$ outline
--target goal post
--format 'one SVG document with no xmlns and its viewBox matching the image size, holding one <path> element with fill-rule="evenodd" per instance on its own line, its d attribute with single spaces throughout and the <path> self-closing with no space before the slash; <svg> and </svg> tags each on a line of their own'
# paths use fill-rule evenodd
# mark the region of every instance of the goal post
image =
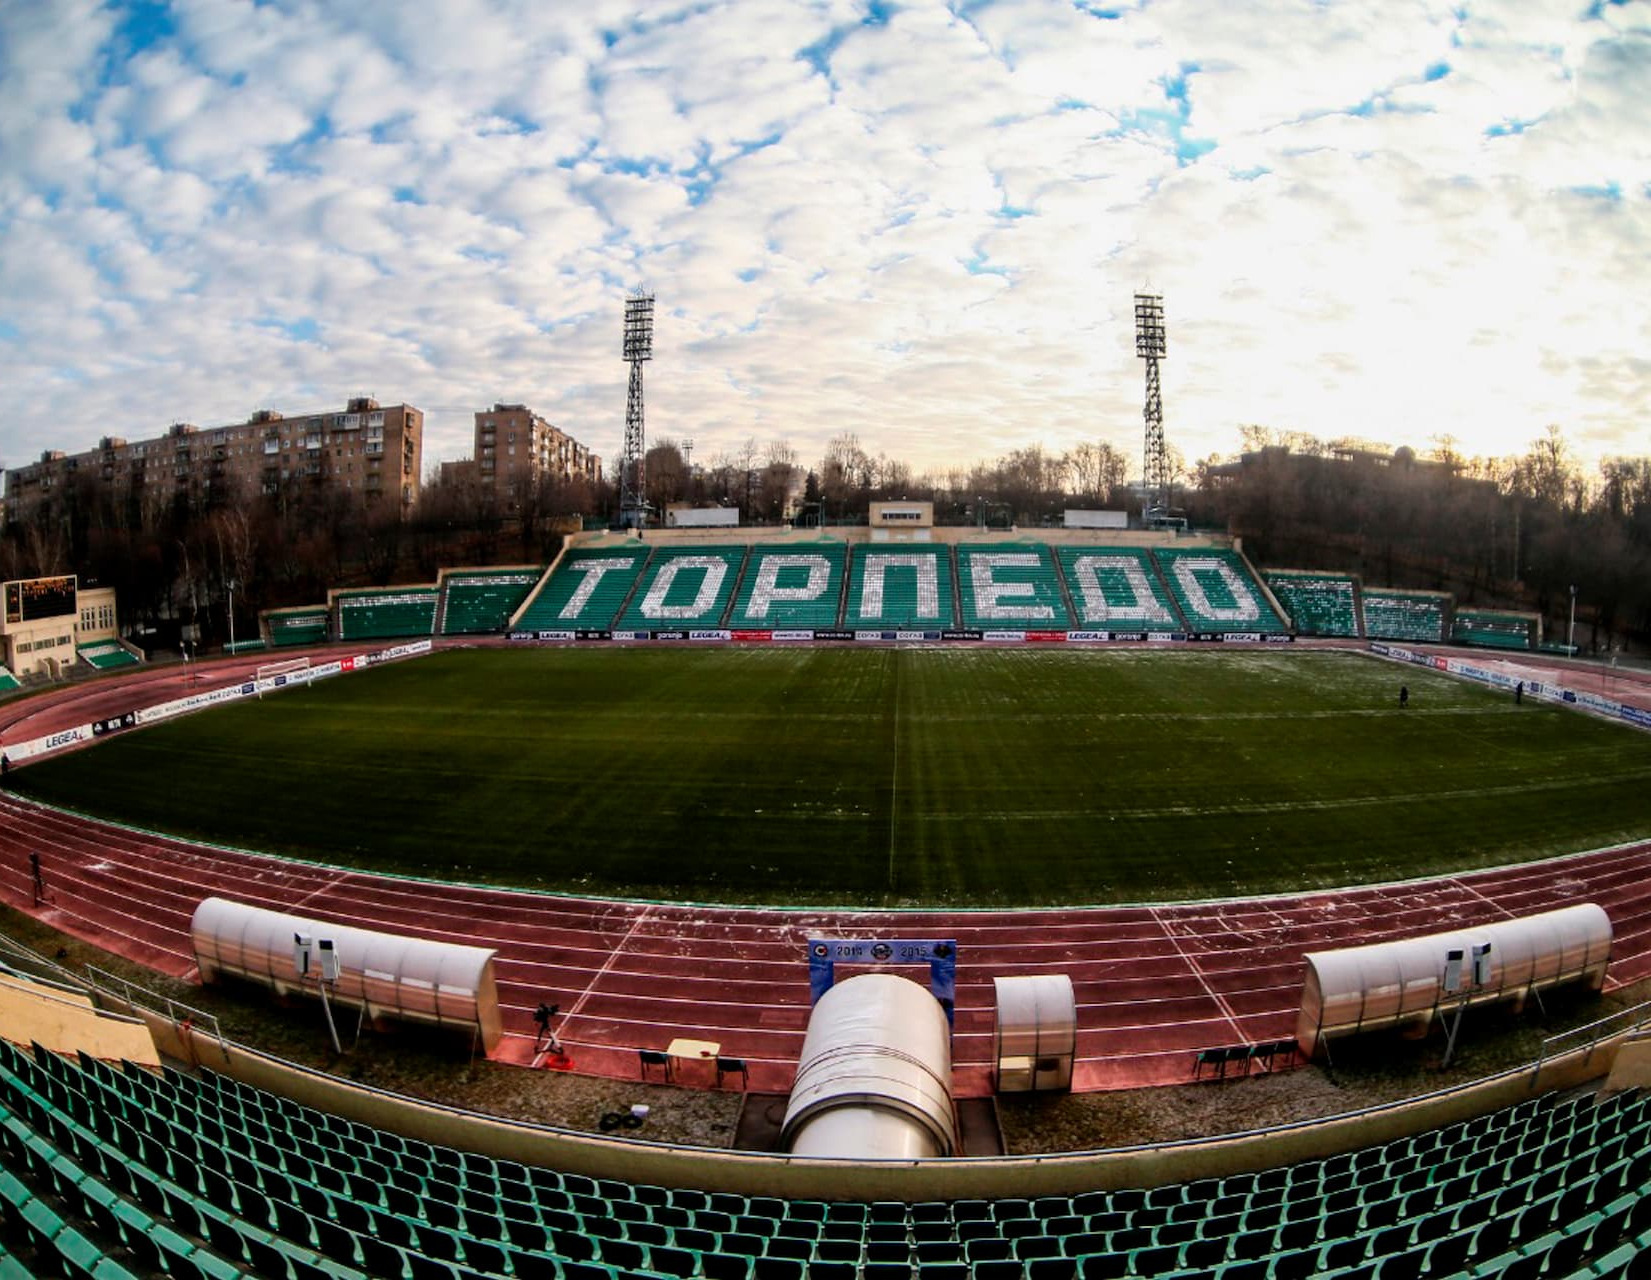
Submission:
<svg viewBox="0 0 1651 1280">
<path fill-rule="evenodd" d="M 263 680 L 307 669 L 311 666 L 309 657 L 297 657 L 287 660 L 261 664 L 256 670 L 256 679 Z"/>
</svg>

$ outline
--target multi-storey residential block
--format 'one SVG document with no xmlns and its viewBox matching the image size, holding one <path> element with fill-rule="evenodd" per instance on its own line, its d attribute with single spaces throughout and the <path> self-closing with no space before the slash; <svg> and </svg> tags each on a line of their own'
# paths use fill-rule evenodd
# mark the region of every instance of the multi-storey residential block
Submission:
<svg viewBox="0 0 1651 1280">
<path fill-rule="evenodd" d="M 158 437 L 132 442 L 118 436 L 105 436 L 96 448 L 76 455 L 47 450 L 37 462 L 6 471 L 7 516 L 24 523 L 43 505 L 86 489 L 140 504 L 171 504 L 181 497 L 202 502 L 239 501 L 260 494 L 341 493 L 367 507 L 409 510 L 418 497 L 422 458 L 423 412 L 406 404 L 384 407 L 370 397 L 351 399 L 343 410 L 285 416 L 272 410 L 259 410 L 243 423 L 206 429 L 180 422 Z"/>
<path fill-rule="evenodd" d="M 483 494 L 491 494 L 502 510 L 514 508 L 524 487 L 546 476 L 568 482 L 581 477 L 596 485 L 602 478 L 601 458 L 523 404 L 496 403 L 491 409 L 475 413 L 474 456 L 477 480 Z"/>
</svg>

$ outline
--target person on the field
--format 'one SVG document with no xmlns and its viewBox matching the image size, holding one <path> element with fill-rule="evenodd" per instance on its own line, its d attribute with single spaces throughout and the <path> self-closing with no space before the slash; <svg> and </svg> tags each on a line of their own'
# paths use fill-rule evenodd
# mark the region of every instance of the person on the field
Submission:
<svg viewBox="0 0 1651 1280">
<path fill-rule="evenodd" d="M 38 906 L 46 898 L 46 891 L 43 880 L 39 851 L 30 851 L 30 863 L 32 879 L 33 905 Z"/>
<path fill-rule="evenodd" d="M 6 787 L 9 783 L 9 775 L 11 768 L 11 764 L 8 754 L 0 752 L 0 788 Z"/>
<path fill-rule="evenodd" d="M 1520 681 L 1516 683 L 1515 692 L 1515 697 L 1516 705 L 1522 704 L 1522 698 L 1524 687 L 1524 682 Z"/>
<path fill-rule="evenodd" d="M 1407 708 L 1409 699 L 1409 691 L 1407 686 L 1401 685 L 1399 692 L 1399 705 Z"/>
</svg>

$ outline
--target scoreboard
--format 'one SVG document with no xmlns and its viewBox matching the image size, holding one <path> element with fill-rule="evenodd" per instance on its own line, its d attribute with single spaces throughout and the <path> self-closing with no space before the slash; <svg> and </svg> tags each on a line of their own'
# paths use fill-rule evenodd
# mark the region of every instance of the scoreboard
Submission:
<svg viewBox="0 0 1651 1280">
<path fill-rule="evenodd" d="M 74 616 L 77 612 L 77 578 L 73 575 L 13 581 L 4 584 L 6 624 L 13 624 L 62 616 Z"/>
</svg>

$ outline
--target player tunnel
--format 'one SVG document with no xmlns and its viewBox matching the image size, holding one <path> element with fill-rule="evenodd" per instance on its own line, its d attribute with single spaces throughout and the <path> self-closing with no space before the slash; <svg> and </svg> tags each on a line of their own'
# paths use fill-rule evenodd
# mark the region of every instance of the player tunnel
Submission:
<svg viewBox="0 0 1651 1280">
<path fill-rule="evenodd" d="M 818 999 L 811 1014 L 795 1084 L 782 1127 L 782 1143 L 793 1155 L 855 1159 L 921 1159 L 952 1155 L 957 1141 L 951 1090 L 950 1025 L 940 1002 L 922 986 L 896 975 L 872 972 L 838 983 Z"/>
</svg>

